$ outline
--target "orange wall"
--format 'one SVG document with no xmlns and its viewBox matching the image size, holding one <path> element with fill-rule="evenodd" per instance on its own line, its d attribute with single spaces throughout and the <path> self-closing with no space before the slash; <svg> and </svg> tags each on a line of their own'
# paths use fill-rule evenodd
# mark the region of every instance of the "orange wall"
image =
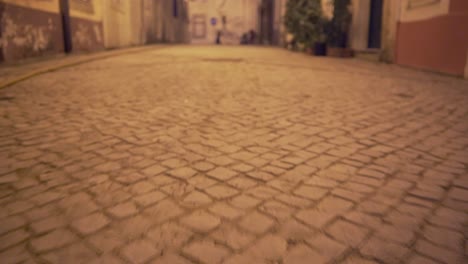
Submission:
<svg viewBox="0 0 468 264">
<path fill-rule="evenodd" d="M 449 14 L 435 17 L 423 20 L 407 22 L 399 22 L 398 27 L 396 46 L 396 62 L 400 64 L 462 76 L 463 76 L 467 61 L 468 43 L 468 4 L 468 0 L 451 0 Z"/>
<path fill-rule="evenodd" d="M 450 11 L 451 13 L 456 12 L 468 12 L 468 1 L 466 0 L 452 0 L 450 3 Z"/>
</svg>

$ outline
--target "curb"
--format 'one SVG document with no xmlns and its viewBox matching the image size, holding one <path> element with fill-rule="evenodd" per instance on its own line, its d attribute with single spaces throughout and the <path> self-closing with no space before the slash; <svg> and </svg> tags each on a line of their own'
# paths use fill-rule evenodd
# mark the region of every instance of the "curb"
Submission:
<svg viewBox="0 0 468 264">
<path fill-rule="evenodd" d="M 84 58 L 79 59 L 66 62 L 58 62 L 55 64 L 50 66 L 46 66 L 42 68 L 30 71 L 15 78 L 0 83 L 0 89 L 6 88 L 23 81 L 42 74 L 55 71 L 61 69 L 78 65 L 93 61 L 124 55 L 132 54 L 147 51 L 156 49 L 160 49 L 170 47 L 169 45 L 151 45 L 153 46 L 138 47 L 118 50 L 99 52 L 100 53 L 90 55 Z"/>
</svg>

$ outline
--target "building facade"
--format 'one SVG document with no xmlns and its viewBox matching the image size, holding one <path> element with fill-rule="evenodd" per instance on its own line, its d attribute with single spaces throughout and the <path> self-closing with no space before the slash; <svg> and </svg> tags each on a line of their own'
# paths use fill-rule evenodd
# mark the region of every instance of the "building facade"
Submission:
<svg viewBox="0 0 468 264">
<path fill-rule="evenodd" d="M 398 21 L 395 48 L 394 61 L 399 64 L 456 75 L 468 77 L 468 1 L 464 0 L 403 0 L 400 7 L 401 13 Z"/>
<path fill-rule="evenodd" d="M 242 35 L 251 30 L 259 33 L 259 6 L 260 0 L 191 0 L 189 3 L 190 25 L 190 35 L 191 43 L 196 44 L 215 44 L 218 32 L 222 32 L 221 43 L 226 44 L 235 45 L 240 43 Z"/>
<path fill-rule="evenodd" d="M 397 64 L 454 75 L 468 77 L 468 1 L 464 0 L 352 0 L 352 6 L 353 20 L 350 32 L 350 47 L 358 52 L 374 52 L 379 55 L 380 60 Z"/>
<path fill-rule="evenodd" d="M 0 0 L 0 61 L 13 61 L 31 57 L 67 52 L 85 52 L 101 50 L 107 48 L 116 48 L 160 42 L 180 43 L 188 41 L 188 13 L 186 1 L 182 0 Z"/>
</svg>

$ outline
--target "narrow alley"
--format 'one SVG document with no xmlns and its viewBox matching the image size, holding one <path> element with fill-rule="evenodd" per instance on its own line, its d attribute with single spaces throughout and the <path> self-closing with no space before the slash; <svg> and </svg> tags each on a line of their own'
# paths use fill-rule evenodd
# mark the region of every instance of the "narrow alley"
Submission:
<svg viewBox="0 0 468 264">
<path fill-rule="evenodd" d="M 468 263 L 468 80 L 363 60 L 314 57 L 277 48 L 229 46 L 180 46 L 161 48 L 107 58 L 60 69 L 31 78 L 0 90 L 0 263 L 9 263 L 365 263 Z"/>
</svg>

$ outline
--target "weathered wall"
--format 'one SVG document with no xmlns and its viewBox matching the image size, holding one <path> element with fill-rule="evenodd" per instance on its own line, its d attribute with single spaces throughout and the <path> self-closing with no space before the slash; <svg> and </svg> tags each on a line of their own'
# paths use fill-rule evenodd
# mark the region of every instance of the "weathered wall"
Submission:
<svg viewBox="0 0 468 264">
<path fill-rule="evenodd" d="M 465 71 L 467 63 L 468 39 L 468 5 L 466 0 L 443 0 L 437 3 L 430 5 L 411 8 L 408 4 L 408 0 L 403 1 L 401 17 L 398 27 L 396 46 L 396 63 L 404 65 L 462 76 L 466 74 Z"/>
<path fill-rule="evenodd" d="M 48 0 L 42 1 L 40 5 L 37 1 L 21 0 L 5 0 L 0 3 L 0 61 L 12 61 L 37 56 L 58 53 L 63 51 L 63 41 L 61 20 L 58 13 L 58 0 Z"/>
<path fill-rule="evenodd" d="M 104 49 L 104 40 L 102 18 L 102 9 L 103 5 L 101 0 L 69 0 L 70 6 L 72 40 L 73 52 L 86 51 L 94 51 Z"/>
</svg>

